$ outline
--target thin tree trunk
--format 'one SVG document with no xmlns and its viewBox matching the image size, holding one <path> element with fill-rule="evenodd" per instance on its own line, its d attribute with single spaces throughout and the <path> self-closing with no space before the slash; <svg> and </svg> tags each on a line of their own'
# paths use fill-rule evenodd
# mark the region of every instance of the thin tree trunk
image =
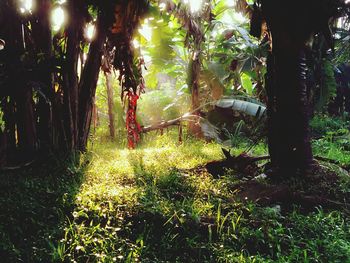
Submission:
<svg viewBox="0 0 350 263">
<path fill-rule="evenodd" d="M 7 149 L 8 157 L 10 152 L 15 155 L 17 143 L 14 138 L 17 135 L 18 144 L 22 159 L 31 158 L 33 153 L 36 149 L 37 140 L 36 139 L 36 119 L 34 116 L 34 107 L 32 89 L 25 86 L 28 79 L 28 74 L 23 68 L 22 56 L 25 52 L 25 46 L 23 36 L 23 28 L 22 23 L 18 14 L 17 5 L 12 1 L 7 1 L 2 5 L 3 17 L 3 25 L 1 28 L 1 34 L 6 43 L 6 48 L 2 52 L 3 63 L 7 65 L 7 74 L 8 78 L 1 90 L 4 96 L 10 96 L 11 99 L 7 101 L 4 110 L 6 126 L 6 138 L 8 146 Z M 17 125 L 17 134 L 14 128 Z"/>
<path fill-rule="evenodd" d="M 109 125 L 110 135 L 113 140 L 115 139 L 115 134 L 114 115 L 114 110 L 113 112 L 114 107 L 113 98 L 113 94 L 112 77 L 113 77 L 111 73 L 105 72 L 106 83 L 107 95 L 108 103 L 108 107 Z"/>
<path fill-rule="evenodd" d="M 7 159 L 8 162 L 13 160 L 15 156 L 16 150 L 16 136 L 15 138 L 16 132 L 15 107 L 13 98 L 8 97 L 3 103 L 3 109 L 4 117 L 3 119 L 5 123 L 5 129 L 7 149 L 6 151 Z"/>
<path fill-rule="evenodd" d="M 96 104 L 94 100 L 93 106 L 92 121 L 94 130 L 94 132 L 99 124 L 99 122 L 98 109 Z"/>
<path fill-rule="evenodd" d="M 63 76 L 63 117 L 62 121 L 65 129 L 65 143 L 67 148 L 71 150 L 73 150 L 75 145 L 74 144 L 74 127 L 72 113 L 72 108 L 71 99 L 69 91 L 69 81 L 67 76 Z"/>
<path fill-rule="evenodd" d="M 191 75 L 190 78 L 191 98 L 191 103 L 192 111 L 194 115 L 199 115 L 200 101 L 199 92 L 200 70 L 200 62 L 199 58 L 196 58 L 191 62 L 189 71 Z M 194 136 L 198 137 L 202 137 L 202 134 L 200 125 L 196 122 L 190 122 L 189 127 L 190 131 Z M 193 54 L 192 59 L 194 56 Z"/>
<path fill-rule="evenodd" d="M 94 41 L 91 44 L 88 57 L 83 70 L 79 86 L 79 150 L 85 151 L 86 149 L 92 116 L 93 106 L 95 95 L 98 78 L 100 70 L 102 55 L 102 49 L 106 39 L 106 26 L 103 19 L 104 14 L 100 13 L 97 20 L 96 37 Z"/>
<path fill-rule="evenodd" d="M 6 126 L 0 126 L 0 168 L 5 166 L 7 163 L 7 137 Z M 7 103 L 3 101 L 0 106 L 0 109 L 3 113 L 6 104 Z"/>
<path fill-rule="evenodd" d="M 38 121 L 38 138 L 41 144 L 40 146 L 45 148 L 48 147 L 52 147 L 53 143 L 52 103 L 54 94 L 53 86 L 54 86 L 53 74 L 48 67 L 44 65 L 41 69 L 39 80 L 43 85 L 41 87 L 42 94 L 46 97 L 40 96 L 37 107 Z M 35 19 L 32 22 L 32 34 L 37 48 L 36 52 L 44 53 L 48 62 L 52 55 L 52 37 L 50 25 L 51 4 L 51 0 L 38 0 Z"/>
<path fill-rule="evenodd" d="M 80 50 L 81 35 L 83 27 L 83 22 L 82 11 L 85 8 L 83 0 L 77 0 L 75 1 L 69 1 L 68 8 L 70 16 L 75 18 L 71 19 L 69 25 L 67 29 L 67 58 L 65 66 L 66 75 L 65 76 L 65 83 L 66 87 L 64 92 L 68 94 L 65 95 L 66 113 L 66 122 L 67 132 L 69 143 L 69 147 L 72 149 L 76 149 L 78 142 L 78 126 L 79 92 L 78 65 Z"/>
<path fill-rule="evenodd" d="M 22 82 L 21 88 L 22 86 L 21 93 L 16 96 L 16 112 L 18 143 L 19 148 L 21 152 L 21 155 L 25 158 L 29 157 L 36 149 L 36 122 L 34 116 L 34 111 L 33 107 L 34 105 L 33 98 L 32 89 L 28 87 L 24 87 L 24 85 Z"/>
</svg>

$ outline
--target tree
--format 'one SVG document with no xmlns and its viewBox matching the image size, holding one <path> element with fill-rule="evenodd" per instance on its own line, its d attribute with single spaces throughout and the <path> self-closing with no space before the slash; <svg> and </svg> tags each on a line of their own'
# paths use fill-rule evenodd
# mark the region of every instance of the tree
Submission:
<svg viewBox="0 0 350 263">
<path fill-rule="evenodd" d="M 337 15 L 338 9 L 337 1 L 328 0 L 316 1 L 312 0 L 306 1 L 297 0 L 293 1 L 262 0 L 256 2 L 254 6 L 256 12 L 253 27 L 260 29 L 264 19 L 266 21 L 271 39 L 271 50 L 268 57 L 266 87 L 268 99 L 268 138 L 269 150 L 273 166 L 280 169 L 280 174 L 293 174 L 298 171 L 305 171 L 313 162 L 309 130 L 309 124 L 310 106 L 308 100 L 308 92 L 306 78 L 307 73 L 306 56 L 308 48 L 307 43 L 317 33 L 323 33 L 327 38 L 331 35 L 329 31 L 329 20 Z M 261 32 L 258 30 L 254 32 L 256 37 L 260 37 Z"/>
<path fill-rule="evenodd" d="M 112 79 L 113 77 L 111 73 L 105 72 L 106 86 L 107 94 L 108 108 L 108 112 L 109 126 L 110 134 L 112 141 L 115 137 L 115 132 L 114 117 L 114 113 L 113 111 L 114 107 L 113 98 L 113 92 Z"/>
<path fill-rule="evenodd" d="M 1 125 L 0 138 L 1 142 L 0 157 L 0 165 L 31 159 L 36 153 L 54 150 L 73 152 L 86 150 L 93 111 L 93 107 L 97 81 L 100 69 L 103 52 L 106 43 L 110 43 L 113 50 L 125 50 L 125 47 L 130 47 L 132 33 L 139 23 L 141 16 L 147 8 L 148 1 L 99 1 L 69 0 L 64 3 L 53 6 L 51 0 L 36 0 L 35 9 L 31 9 L 30 5 L 23 6 L 15 0 L 6 0 L 0 2 L 0 106 Z M 118 68 L 122 73 L 123 81 L 129 78 L 135 78 L 135 71 L 129 69 L 135 68 L 132 52 L 126 52 L 123 57 L 117 57 L 113 64 L 122 66 Z M 52 11 L 59 11 L 57 15 L 61 20 L 66 9 L 69 18 L 64 27 L 60 25 L 52 35 L 51 20 Z M 84 35 L 86 25 L 93 22 L 93 17 L 96 17 L 96 35 L 90 44 Z M 130 11 L 126 20 L 115 14 L 115 10 L 122 6 Z M 120 25 L 127 34 L 123 35 L 112 30 Z M 126 88 L 136 89 L 139 82 L 139 78 L 133 85 Z M 83 61 L 82 54 L 88 50 L 87 59 Z M 81 73 L 78 65 L 82 64 Z M 121 35 L 123 41 L 119 42 Z"/>
</svg>

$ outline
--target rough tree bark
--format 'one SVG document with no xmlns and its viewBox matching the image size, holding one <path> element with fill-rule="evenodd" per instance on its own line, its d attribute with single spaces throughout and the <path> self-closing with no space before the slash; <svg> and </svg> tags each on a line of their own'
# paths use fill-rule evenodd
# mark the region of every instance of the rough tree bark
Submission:
<svg viewBox="0 0 350 263">
<path fill-rule="evenodd" d="M 37 106 L 38 124 L 38 138 L 40 142 L 40 147 L 44 148 L 53 146 L 53 133 L 52 110 L 52 103 L 54 95 L 54 89 L 53 91 L 54 82 L 52 70 L 48 65 L 52 55 L 52 37 L 50 25 L 51 5 L 51 0 L 38 0 L 37 5 L 36 12 L 31 22 L 33 38 L 35 42 L 35 52 L 44 54 L 45 58 L 44 63 L 41 64 L 39 68 L 38 80 L 41 84 L 40 88 L 43 95 L 39 97 L 39 101 Z"/>
<path fill-rule="evenodd" d="M 22 158 L 32 158 L 33 153 L 37 147 L 36 123 L 34 116 L 34 106 L 32 89 L 30 87 L 26 87 L 24 83 L 21 81 L 16 85 L 22 89 L 15 95 L 16 106 L 16 116 L 17 126 L 18 146 L 21 153 Z"/>
<path fill-rule="evenodd" d="M 105 72 L 106 84 L 107 93 L 108 105 L 108 109 L 109 125 L 110 135 L 113 140 L 115 137 L 115 132 L 114 117 L 114 113 L 113 108 L 114 110 L 113 95 L 113 94 L 112 75 L 112 74 L 113 73 Z"/>
<path fill-rule="evenodd" d="M 262 10 L 272 37 L 272 49 L 269 55 L 268 62 L 267 88 L 268 102 L 268 141 L 272 164 L 281 169 L 280 175 L 293 174 L 298 171 L 304 172 L 313 162 L 313 158 L 310 141 L 309 126 L 310 107 L 308 98 L 306 80 L 307 69 L 306 62 L 306 56 L 307 44 L 314 34 L 323 30 L 328 30 L 328 21 L 333 10 L 324 7 L 332 2 L 326 0 L 321 3 L 315 0 L 306 2 L 301 0 L 283 2 L 276 0 L 261 0 Z"/>
<path fill-rule="evenodd" d="M 189 82 L 191 93 L 191 105 L 193 114 L 199 116 L 200 99 L 199 92 L 199 88 L 201 64 L 199 57 L 195 54 L 198 52 L 199 54 L 199 51 L 195 51 L 191 58 L 193 61 L 192 60 L 189 66 L 190 82 Z M 196 122 L 190 122 L 189 124 L 189 128 L 192 134 L 197 137 L 201 137 L 202 135 L 201 129 L 200 125 Z"/>
<path fill-rule="evenodd" d="M 7 7 L 6 16 L 7 22 L 4 37 L 7 44 L 6 48 L 4 51 L 6 58 L 5 64 L 7 64 L 9 77 L 8 76 L 7 89 L 9 90 L 9 94 L 14 98 L 16 113 L 15 115 L 17 131 L 18 147 L 20 151 L 20 158 L 25 159 L 32 158 L 32 154 L 36 149 L 37 145 L 36 126 L 36 120 L 34 114 L 33 92 L 31 87 L 27 85 L 28 76 L 27 71 L 23 68 L 23 64 L 21 58 L 25 51 L 25 44 L 23 43 L 24 39 L 22 37 L 23 31 L 22 23 L 17 13 L 16 5 L 10 2 L 10 3 Z"/>
<path fill-rule="evenodd" d="M 273 51 L 269 59 L 269 63 L 273 63 L 273 80 L 272 87 L 269 87 L 268 97 L 269 139 L 269 149 L 272 160 L 272 163 L 276 165 L 283 170 L 292 172 L 298 169 L 305 169 L 311 164 L 313 159 L 311 147 L 308 122 L 310 110 L 307 97 L 306 76 L 305 54 L 303 48 L 292 51 Z M 272 69 L 270 64 L 269 70 Z"/>
<path fill-rule="evenodd" d="M 82 38 L 82 33 L 84 21 L 84 14 L 86 7 L 83 0 L 77 0 L 73 1 L 69 1 L 68 6 L 69 16 L 73 18 L 70 22 L 67 28 L 67 53 L 66 57 L 64 82 L 65 88 L 65 107 L 66 125 L 68 144 L 69 149 L 75 149 L 78 144 L 78 125 L 79 103 L 79 90 L 78 67 L 79 57 L 81 49 L 80 50 L 80 45 Z"/>
<path fill-rule="evenodd" d="M 85 151 L 86 149 L 92 116 L 96 87 L 100 69 L 102 56 L 102 48 L 105 43 L 106 39 L 106 23 L 104 19 L 105 14 L 102 12 L 100 12 L 97 20 L 96 33 L 95 40 L 91 44 L 89 51 L 88 57 L 83 70 L 79 86 L 79 121 L 78 123 L 79 131 L 78 150 Z"/>
</svg>

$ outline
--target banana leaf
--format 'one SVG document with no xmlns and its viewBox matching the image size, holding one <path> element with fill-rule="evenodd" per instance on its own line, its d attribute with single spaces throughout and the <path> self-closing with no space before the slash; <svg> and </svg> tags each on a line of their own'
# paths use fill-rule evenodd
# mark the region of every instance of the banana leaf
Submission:
<svg viewBox="0 0 350 263">
<path fill-rule="evenodd" d="M 263 105 L 259 103 L 252 102 L 241 100 L 230 98 L 224 98 L 219 100 L 215 103 L 216 108 L 217 107 L 224 108 L 231 108 L 235 111 L 243 112 L 251 116 L 255 117 L 260 118 L 264 116 L 266 112 L 266 106 Z"/>
</svg>

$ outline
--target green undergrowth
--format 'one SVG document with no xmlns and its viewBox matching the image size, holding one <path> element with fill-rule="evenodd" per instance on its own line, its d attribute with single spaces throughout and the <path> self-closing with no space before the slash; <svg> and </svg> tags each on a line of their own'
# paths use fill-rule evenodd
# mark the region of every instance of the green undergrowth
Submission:
<svg viewBox="0 0 350 263">
<path fill-rule="evenodd" d="M 76 196 L 83 178 L 83 169 L 79 159 L 76 156 L 64 157 L 51 156 L 45 159 L 45 164 L 38 161 L 28 167 L 13 170 L 0 173 L 0 262 L 51 262 L 53 248 L 64 231 L 67 216 L 73 211 Z"/>
<path fill-rule="evenodd" d="M 350 167 L 350 132 L 349 130 L 350 126 L 349 121 L 339 117 L 333 117 L 319 115 L 315 116 L 311 123 L 312 132 L 316 138 L 314 138 L 313 142 L 313 146 L 314 154 L 328 158 L 336 161 L 340 163 L 341 165 Z"/>
<path fill-rule="evenodd" d="M 244 203 L 236 198 L 237 191 L 235 186 L 242 182 L 233 170 L 216 180 L 203 167 L 208 161 L 223 159 L 220 145 L 187 138 L 181 144 L 177 142 L 177 134 L 171 132 L 161 136 L 147 135 L 139 149 L 128 150 L 111 142 L 90 145 L 90 151 L 77 163 L 61 163 L 55 162 L 20 172 L 5 173 L 1 175 L 0 249 L 6 262 L 187 262 L 350 262 L 350 227 L 347 215 L 340 211 L 326 211 L 320 207 L 311 212 L 304 213 L 298 206 L 285 213 L 278 204 L 267 207 L 260 207 L 251 203 Z M 266 154 L 266 146 L 260 144 L 254 149 L 255 154 Z M 239 154 L 248 145 L 244 145 L 233 150 Z"/>
</svg>

